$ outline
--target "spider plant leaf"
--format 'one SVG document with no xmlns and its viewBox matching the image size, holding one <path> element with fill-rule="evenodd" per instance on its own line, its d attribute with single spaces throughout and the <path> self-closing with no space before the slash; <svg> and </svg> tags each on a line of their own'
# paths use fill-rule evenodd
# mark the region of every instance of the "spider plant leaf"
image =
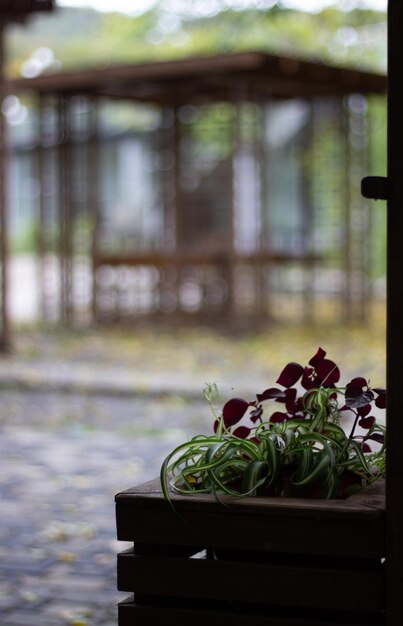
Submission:
<svg viewBox="0 0 403 626">
<path fill-rule="evenodd" d="M 215 471 L 211 470 L 207 470 L 207 473 L 211 481 L 211 490 L 215 496 L 217 492 L 222 492 L 228 495 L 234 496 L 238 496 L 239 492 L 227 486 L 218 476 Z"/>
<path fill-rule="evenodd" d="M 273 484 L 277 477 L 279 473 L 280 469 L 280 456 L 279 451 L 275 443 L 270 437 L 264 440 L 265 453 L 265 457 L 268 467 L 267 482 L 266 486 L 269 487 Z"/>
<path fill-rule="evenodd" d="M 295 485 L 295 481 L 303 480 L 307 476 L 309 475 L 314 467 L 315 463 L 314 452 L 312 448 L 308 445 L 304 445 L 297 456 L 298 460 L 298 464 L 296 472 L 292 475 L 292 481 Z"/>
<path fill-rule="evenodd" d="M 317 458 L 313 468 L 310 469 L 309 473 L 302 478 L 298 480 L 291 480 L 292 484 L 296 486 L 308 486 L 316 481 L 326 473 L 331 465 L 332 460 L 330 455 L 328 449 L 325 448 L 319 452 L 315 455 Z"/>
<path fill-rule="evenodd" d="M 164 497 L 170 504 L 173 508 L 171 497 L 169 491 L 169 486 L 168 475 L 172 465 L 171 462 L 177 455 L 177 454 L 183 450 L 188 450 L 193 448 L 192 442 L 186 442 L 176 447 L 165 459 L 162 464 L 160 472 L 160 479 L 161 489 Z"/>
<path fill-rule="evenodd" d="M 329 473 L 327 478 L 324 484 L 326 490 L 323 496 L 327 499 L 336 498 L 338 494 L 339 488 L 339 474 L 336 468 L 333 468 Z"/>
<path fill-rule="evenodd" d="M 350 445 L 353 449 L 359 462 L 361 466 L 364 471 L 370 475 L 372 475 L 371 469 L 370 468 L 367 463 L 367 461 L 363 452 L 361 446 L 357 441 L 351 440 Z"/>
<path fill-rule="evenodd" d="M 246 494 L 254 496 L 257 495 L 258 486 L 261 486 L 265 482 L 268 473 L 270 469 L 268 463 L 263 461 L 259 461 L 255 460 L 248 464 L 243 476 L 242 487 L 242 491 L 246 496 Z"/>
</svg>

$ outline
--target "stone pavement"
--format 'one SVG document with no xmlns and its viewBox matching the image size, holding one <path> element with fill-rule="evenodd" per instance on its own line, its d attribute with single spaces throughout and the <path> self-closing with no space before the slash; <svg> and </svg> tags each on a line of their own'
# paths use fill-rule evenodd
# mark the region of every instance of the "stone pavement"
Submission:
<svg viewBox="0 0 403 626">
<path fill-rule="evenodd" d="M 201 399 L 204 381 L 197 378 L 192 370 L 164 369 L 158 368 L 152 371 L 135 367 L 127 367 L 92 361 L 87 363 L 56 359 L 48 360 L 26 360 L 15 358 L 0 360 L 0 386 L 14 389 L 47 391 L 56 389 L 64 391 L 95 395 L 104 393 L 117 396 L 150 396 L 154 397 L 178 395 L 196 400 Z M 214 379 L 224 397 L 231 397 L 235 390 L 237 396 L 254 396 L 256 391 L 267 387 L 268 375 L 245 375 L 245 368 L 237 372 L 231 371 Z"/>
<path fill-rule="evenodd" d="M 116 553 L 126 548 L 128 544 L 120 544 L 115 540 L 114 493 L 157 476 L 162 459 L 178 443 L 196 432 L 208 432 L 211 427 L 209 411 L 204 402 L 172 394 L 157 398 L 148 394 L 122 393 L 118 387 L 108 393 L 96 387 L 83 386 L 77 390 L 62 381 L 32 387 L 27 379 L 13 382 L 5 375 L 0 380 L 1 393 L 0 414 L 0 622 L 1 626 L 116 626 L 116 603 L 125 596 L 117 592 L 115 579 Z"/>
<path fill-rule="evenodd" d="M 137 344 L 125 347 L 125 337 L 115 344 L 112 335 L 103 349 L 103 335 L 90 336 L 81 350 L 81 337 L 67 337 L 61 345 L 68 349 L 68 358 L 58 349 L 53 350 L 52 336 L 38 335 L 36 342 L 26 343 L 24 349 L 0 361 L 0 626 L 116 626 L 116 602 L 125 596 L 116 591 L 116 553 L 126 548 L 115 540 L 114 494 L 156 476 L 163 458 L 178 443 L 197 433 L 211 433 L 212 418 L 201 393 L 204 382 L 201 371 L 226 371 L 225 377 L 212 379 L 219 385 L 223 401 L 231 395 L 253 397 L 255 391 L 265 389 L 273 378 L 253 357 L 253 350 L 237 360 L 219 341 L 216 353 L 211 340 L 205 353 L 181 342 L 171 342 L 181 354 L 165 350 L 155 366 L 155 354 L 138 345 L 135 358 L 126 356 Z M 191 372 L 198 354 L 209 362 L 200 361 L 197 375 Z M 375 352 L 372 360 L 382 368 L 382 358 Z M 109 354 L 109 347 L 114 345 L 113 354 Z"/>
</svg>

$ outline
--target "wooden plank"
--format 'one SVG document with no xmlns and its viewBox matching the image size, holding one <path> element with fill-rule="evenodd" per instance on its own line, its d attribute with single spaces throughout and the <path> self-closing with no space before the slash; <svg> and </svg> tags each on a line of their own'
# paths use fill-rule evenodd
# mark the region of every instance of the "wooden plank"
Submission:
<svg viewBox="0 0 403 626">
<path fill-rule="evenodd" d="M 312 265 L 317 262 L 323 260 L 322 255 L 312 254 L 297 254 L 293 255 L 266 251 L 261 251 L 255 254 L 243 255 L 239 254 L 230 257 L 229 251 L 216 251 L 194 250 L 190 252 L 177 252 L 168 254 L 151 252 L 150 253 L 116 254 L 113 255 L 99 254 L 95 257 L 94 262 L 98 267 L 103 265 L 118 266 L 124 265 L 131 266 L 147 265 L 162 266 L 171 263 L 183 265 L 188 264 L 220 264 L 227 263 L 230 259 L 232 263 L 248 264 L 252 264 L 268 262 L 285 263 L 290 263 L 301 262 Z"/>
<path fill-rule="evenodd" d="M 226 626 L 341 626 L 341 622 L 334 619 L 329 615 L 313 617 L 308 617 L 300 614 L 298 615 L 280 614 L 272 612 L 267 614 L 261 614 L 249 611 L 223 610 L 206 607 L 206 603 L 196 608 L 172 606 L 144 606 L 128 601 L 124 601 L 118 606 L 119 618 L 119 626 L 158 626 L 162 624 L 174 624 L 178 626 Z M 342 621 L 343 626 L 382 626 L 384 622 L 384 616 L 367 617 L 363 618 L 349 616 Z"/>
<path fill-rule="evenodd" d="M 1 0 L 0 7 L 0 19 L 12 20 L 16 17 L 37 11 L 50 11 L 53 7 L 53 0 Z"/>
<path fill-rule="evenodd" d="M 364 611 L 380 611 L 384 608 L 383 571 L 380 565 L 351 569 L 344 569 L 311 567 L 308 562 L 305 566 L 296 566 L 285 564 L 255 563 L 239 561 L 235 562 L 219 559 L 162 557 L 154 555 L 139 556 L 130 551 L 118 554 L 118 590 L 123 591 L 134 591 L 138 593 L 205 600 L 221 600 L 285 606 L 310 607 L 322 609 Z"/>
<path fill-rule="evenodd" d="M 275 497 L 271 498 L 251 497 L 237 499 L 223 496 L 222 501 L 227 505 L 265 508 L 269 505 L 276 508 L 311 509 L 319 510 L 326 509 L 336 510 L 340 512 L 355 510 L 360 511 L 364 508 L 376 508 L 383 512 L 385 508 L 385 481 L 379 480 L 344 500 L 334 499 L 281 498 Z M 139 499 L 157 499 L 164 502 L 161 486 L 159 479 L 154 479 L 118 493 L 115 497 L 116 502 L 121 500 L 132 502 Z M 182 496 L 178 494 L 171 494 L 174 505 L 191 501 L 195 502 L 216 503 L 214 496 L 202 494 L 193 496 Z"/>
<path fill-rule="evenodd" d="M 403 264 L 402 251 L 403 229 L 403 126 L 402 122 L 403 98 L 402 64 L 403 58 L 403 2 L 389 0 L 388 5 L 388 48 L 389 82 L 388 105 L 388 243 L 387 288 L 388 294 L 387 315 L 388 319 L 387 342 L 387 376 L 388 398 L 387 423 L 388 428 L 387 439 L 388 451 L 387 474 L 387 547 L 388 545 L 386 578 L 387 584 L 387 626 L 401 626 L 403 622 L 403 506 L 403 471 L 402 458 L 403 422 L 401 416 L 401 391 L 403 376 L 403 328 L 402 321 L 403 291 L 402 268 Z"/>
<path fill-rule="evenodd" d="M 246 550 L 260 550 L 268 552 L 292 552 L 297 554 L 361 556 L 375 558 L 384 556 L 384 524 L 383 495 L 370 494 L 360 499 L 339 501 L 275 498 L 223 499 L 226 505 L 216 502 L 213 496 L 173 496 L 175 512 L 163 498 L 158 481 L 153 481 L 140 487 L 116 495 L 116 512 L 118 539 L 139 542 L 231 548 L 237 547 L 242 536 L 242 548 Z"/>
</svg>

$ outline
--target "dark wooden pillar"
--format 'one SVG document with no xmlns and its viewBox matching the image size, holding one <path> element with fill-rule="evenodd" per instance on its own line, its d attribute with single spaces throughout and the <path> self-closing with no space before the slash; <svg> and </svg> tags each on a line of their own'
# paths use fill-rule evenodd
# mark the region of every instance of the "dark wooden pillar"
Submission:
<svg viewBox="0 0 403 626">
<path fill-rule="evenodd" d="M 9 329 L 9 321 L 7 301 L 8 290 L 7 285 L 8 248 L 7 231 L 7 202 L 6 183 L 7 171 L 6 126 L 3 114 L 0 111 L 0 352 L 6 352 L 9 348 L 10 344 Z M 0 104 L 5 96 L 4 63 L 5 55 L 4 51 L 5 45 L 4 37 L 5 29 L 5 22 L 2 22 L 0 16 Z"/>
<path fill-rule="evenodd" d="M 95 322 L 99 321 L 99 293 L 97 275 L 97 260 L 99 256 L 100 216 L 100 156 L 99 133 L 99 101 L 95 98 L 88 100 L 89 105 L 87 138 L 88 171 L 87 176 L 87 195 L 88 207 L 92 225 L 91 255 L 92 265 L 92 284 L 91 307 L 92 321 Z"/>
<path fill-rule="evenodd" d="M 388 62 L 389 68 L 388 111 L 388 276 L 387 284 L 388 294 L 387 314 L 388 318 L 387 343 L 388 425 L 387 492 L 387 569 L 386 578 L 387 601 L 387 626 L 401 626 L 403 622 L 403 471 L 402 456 L 403 434 L 402 397 L 403 365 L 403 252 L 402 248 L 403 234 L 403 125 L 402 121 L 403 103 L 403 3 L 398 0 L 388 0 Z"/>
<path fill-rule="evenodd" d="M 72 192 L 73 170 L 71 120 L 71 99 L 62 93 L 58 100 L 58 107 L 59 141 L 58 152 L 59 178 L 58 182 L 59 188 L 58 192 L 59 202 L 59 243 L 60 279 L 60 320 L 67 325 L 71 324 L 73 317 L 72 287 L 73 281 L 73 232 L 74 216 Z"/>
</svg>

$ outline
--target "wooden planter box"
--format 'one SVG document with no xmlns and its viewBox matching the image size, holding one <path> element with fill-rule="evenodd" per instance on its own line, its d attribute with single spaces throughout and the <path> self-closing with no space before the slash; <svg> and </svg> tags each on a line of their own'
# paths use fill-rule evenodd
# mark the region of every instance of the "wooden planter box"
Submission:
<svg viewBox="0 0 403 626">
<path fill-rule="evenodd" d="M 219 503 L 211 496 L 173 496 L 176 514 L 163 498 L 158 480 L 153 481 L 116 495 L 117 535 L 119 540 L 134 541 L 134 548 L 118 554 L 118 590 L 135 593 L 119 605 L 119 626 L 159 625 L 165 623 L 190 626 L 255 626 L 365 626 L 385 624 L 384 578 L 384 539 L 385 509 L 384 485 L 379 483 L 344 501 L 268 498 L 226 499 L 227 507 Z"/>
</svg>

